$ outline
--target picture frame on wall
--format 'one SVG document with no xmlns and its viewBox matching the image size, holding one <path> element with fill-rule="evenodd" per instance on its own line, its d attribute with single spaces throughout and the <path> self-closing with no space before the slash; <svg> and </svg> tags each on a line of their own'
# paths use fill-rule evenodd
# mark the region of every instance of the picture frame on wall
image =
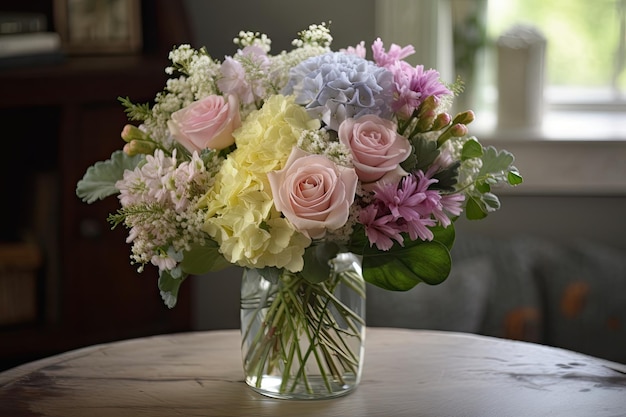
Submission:
<svg viewBox="0 0 626 417">
<path fill-rule="evenodd" d="M 69 55 L 123 54 L 129 54 L 139 52 L 142 46 L 141 11 L 140 0 L 54 0 L 54 17 L 56 30 L 61 37 L 64 49 Z"/>
</svg>

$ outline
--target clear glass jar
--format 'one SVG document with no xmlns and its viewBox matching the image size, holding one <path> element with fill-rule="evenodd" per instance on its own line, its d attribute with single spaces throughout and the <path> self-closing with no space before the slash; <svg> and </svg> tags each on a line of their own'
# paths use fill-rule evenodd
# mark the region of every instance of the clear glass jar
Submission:
<svg viewBox="0 0 626 417">
<path fill-rule="evenodd" d="M 285 271 L 272 282 L 264 278 L 256 269 L 244 269 L 241 292 L 241 314 L 242 354 L 246 383 L 256 391 L 270 397 L 288 399 L 317 399 L 334 397 L 347 394 L 360 383 L 365 336 L 365 283 L 363 279 L 360 257 L 351 253 L 340 253 L 330 261 L 332 266 L 329 278 L 321 283 L 311 283 L 299 275 Z"/>
</svg>

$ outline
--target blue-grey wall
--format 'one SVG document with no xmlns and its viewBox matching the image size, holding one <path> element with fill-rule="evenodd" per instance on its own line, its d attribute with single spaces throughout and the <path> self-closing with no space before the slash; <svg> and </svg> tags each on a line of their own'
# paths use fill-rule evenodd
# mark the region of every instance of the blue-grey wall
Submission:
<svg viewBox="0 0 626 417">
<path fill-rule="evenodd" d="M 226 55 L 231 55 L 236 51 L 232 41 L 240 30 L 248 30 L 267 34 L 272 40 L 272 53 L 291 49 L 291 40 L 297 38 L 297 33 L 314 23 L 331 22 L 331 29 L 334 40 L 333 45 L 335 49 L 352 46 L 363 40 L 368 46 L 375 38 L 374 28 L 375 18 L 375 0 L 319 0 L 313 1 L 269 0 L 210 1 L 206 0 L 185 0 L 195 39 L 195 47 L 205 46 L 213 57 L 220 60 Z"/>
</svg>

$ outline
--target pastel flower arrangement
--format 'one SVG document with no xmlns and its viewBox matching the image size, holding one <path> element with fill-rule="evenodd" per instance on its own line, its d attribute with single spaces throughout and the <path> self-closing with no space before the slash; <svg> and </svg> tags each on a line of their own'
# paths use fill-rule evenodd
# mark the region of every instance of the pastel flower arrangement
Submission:
<svg viewBox="0 0 626 417">
<path fill-rule="evenodd" d="M 152 104 L 134 104 L 127 98 L 121 99 L 131 122 L 122 131 L 125 147 L 89 168 L 77 186 L 77 195 L 89 204 L 117 193 L 121 208 L 108 218 L 113 227 L 122 224 L 130 230 L 126 241 L 132 245 L 131 262 L 142 268 L 149 263 L 159 268 L 159 286 L 166 305 L 175 306 L 179 287 L 186 277 L 210 272 L 232 265 L 256 269 L 266 277 L 288 270 L 316 283 L 328 276 L 327 255 L 347 250 L 362 257 L 364 280 L 389 290 L 408 290 L 420 282 L 439 283 L 447 277 L 451 264 L 450 252 L 454 239 L 454 222 L 464 211 L 469 219 L 481 219 L 500 205 L 492 190 L 493 185 L 522 183 L 511 153 L 482 146 L 467 130 L 475 115 L 468 110 L 453 117 L 448 113 L 460 83 L 444 84 L 436 70 L 410 65 L 404 59 L 414 52 L 413 46 L 390 45 L 387 50 L 379 38 L 371 45 L 372 59 L 368 59 L 364 43 L 335 52 L 330 49 L 332 39 L 328 27 L 321 23 L 301 32 L 291 51 L 270 55 L 270 39 L 258 33 L 241 32 L 235 40 L 238 50 L 220 62 L 203 50 L 181 44 L 170 53 L 171 65 L 165 71 L 172 76 Z"/>
</svg>

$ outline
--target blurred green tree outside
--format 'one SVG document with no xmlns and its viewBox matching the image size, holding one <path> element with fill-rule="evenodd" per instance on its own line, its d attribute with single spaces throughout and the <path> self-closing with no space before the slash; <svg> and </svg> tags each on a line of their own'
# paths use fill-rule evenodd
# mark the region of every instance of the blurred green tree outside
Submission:
<svg viewBox="0 0 626 417">
<path fill-rule="evenodd" d="M 538 28 L 547 38 L 546 66 L 546 83 L 551 86 L 610 87 L 616 76 L 616 86 L 622 93 L 626 92 L 626 71 L 624 67 L 624 21 L 626 13 L 626 0 L 506 0 L 488 0 L 488 23 L 487 28 L 489 39 L 494 42 L 499 35 L 516 24 L 531 24 Z M 620 44 L 622 57 L 619 58 Z"/>
</svg>

